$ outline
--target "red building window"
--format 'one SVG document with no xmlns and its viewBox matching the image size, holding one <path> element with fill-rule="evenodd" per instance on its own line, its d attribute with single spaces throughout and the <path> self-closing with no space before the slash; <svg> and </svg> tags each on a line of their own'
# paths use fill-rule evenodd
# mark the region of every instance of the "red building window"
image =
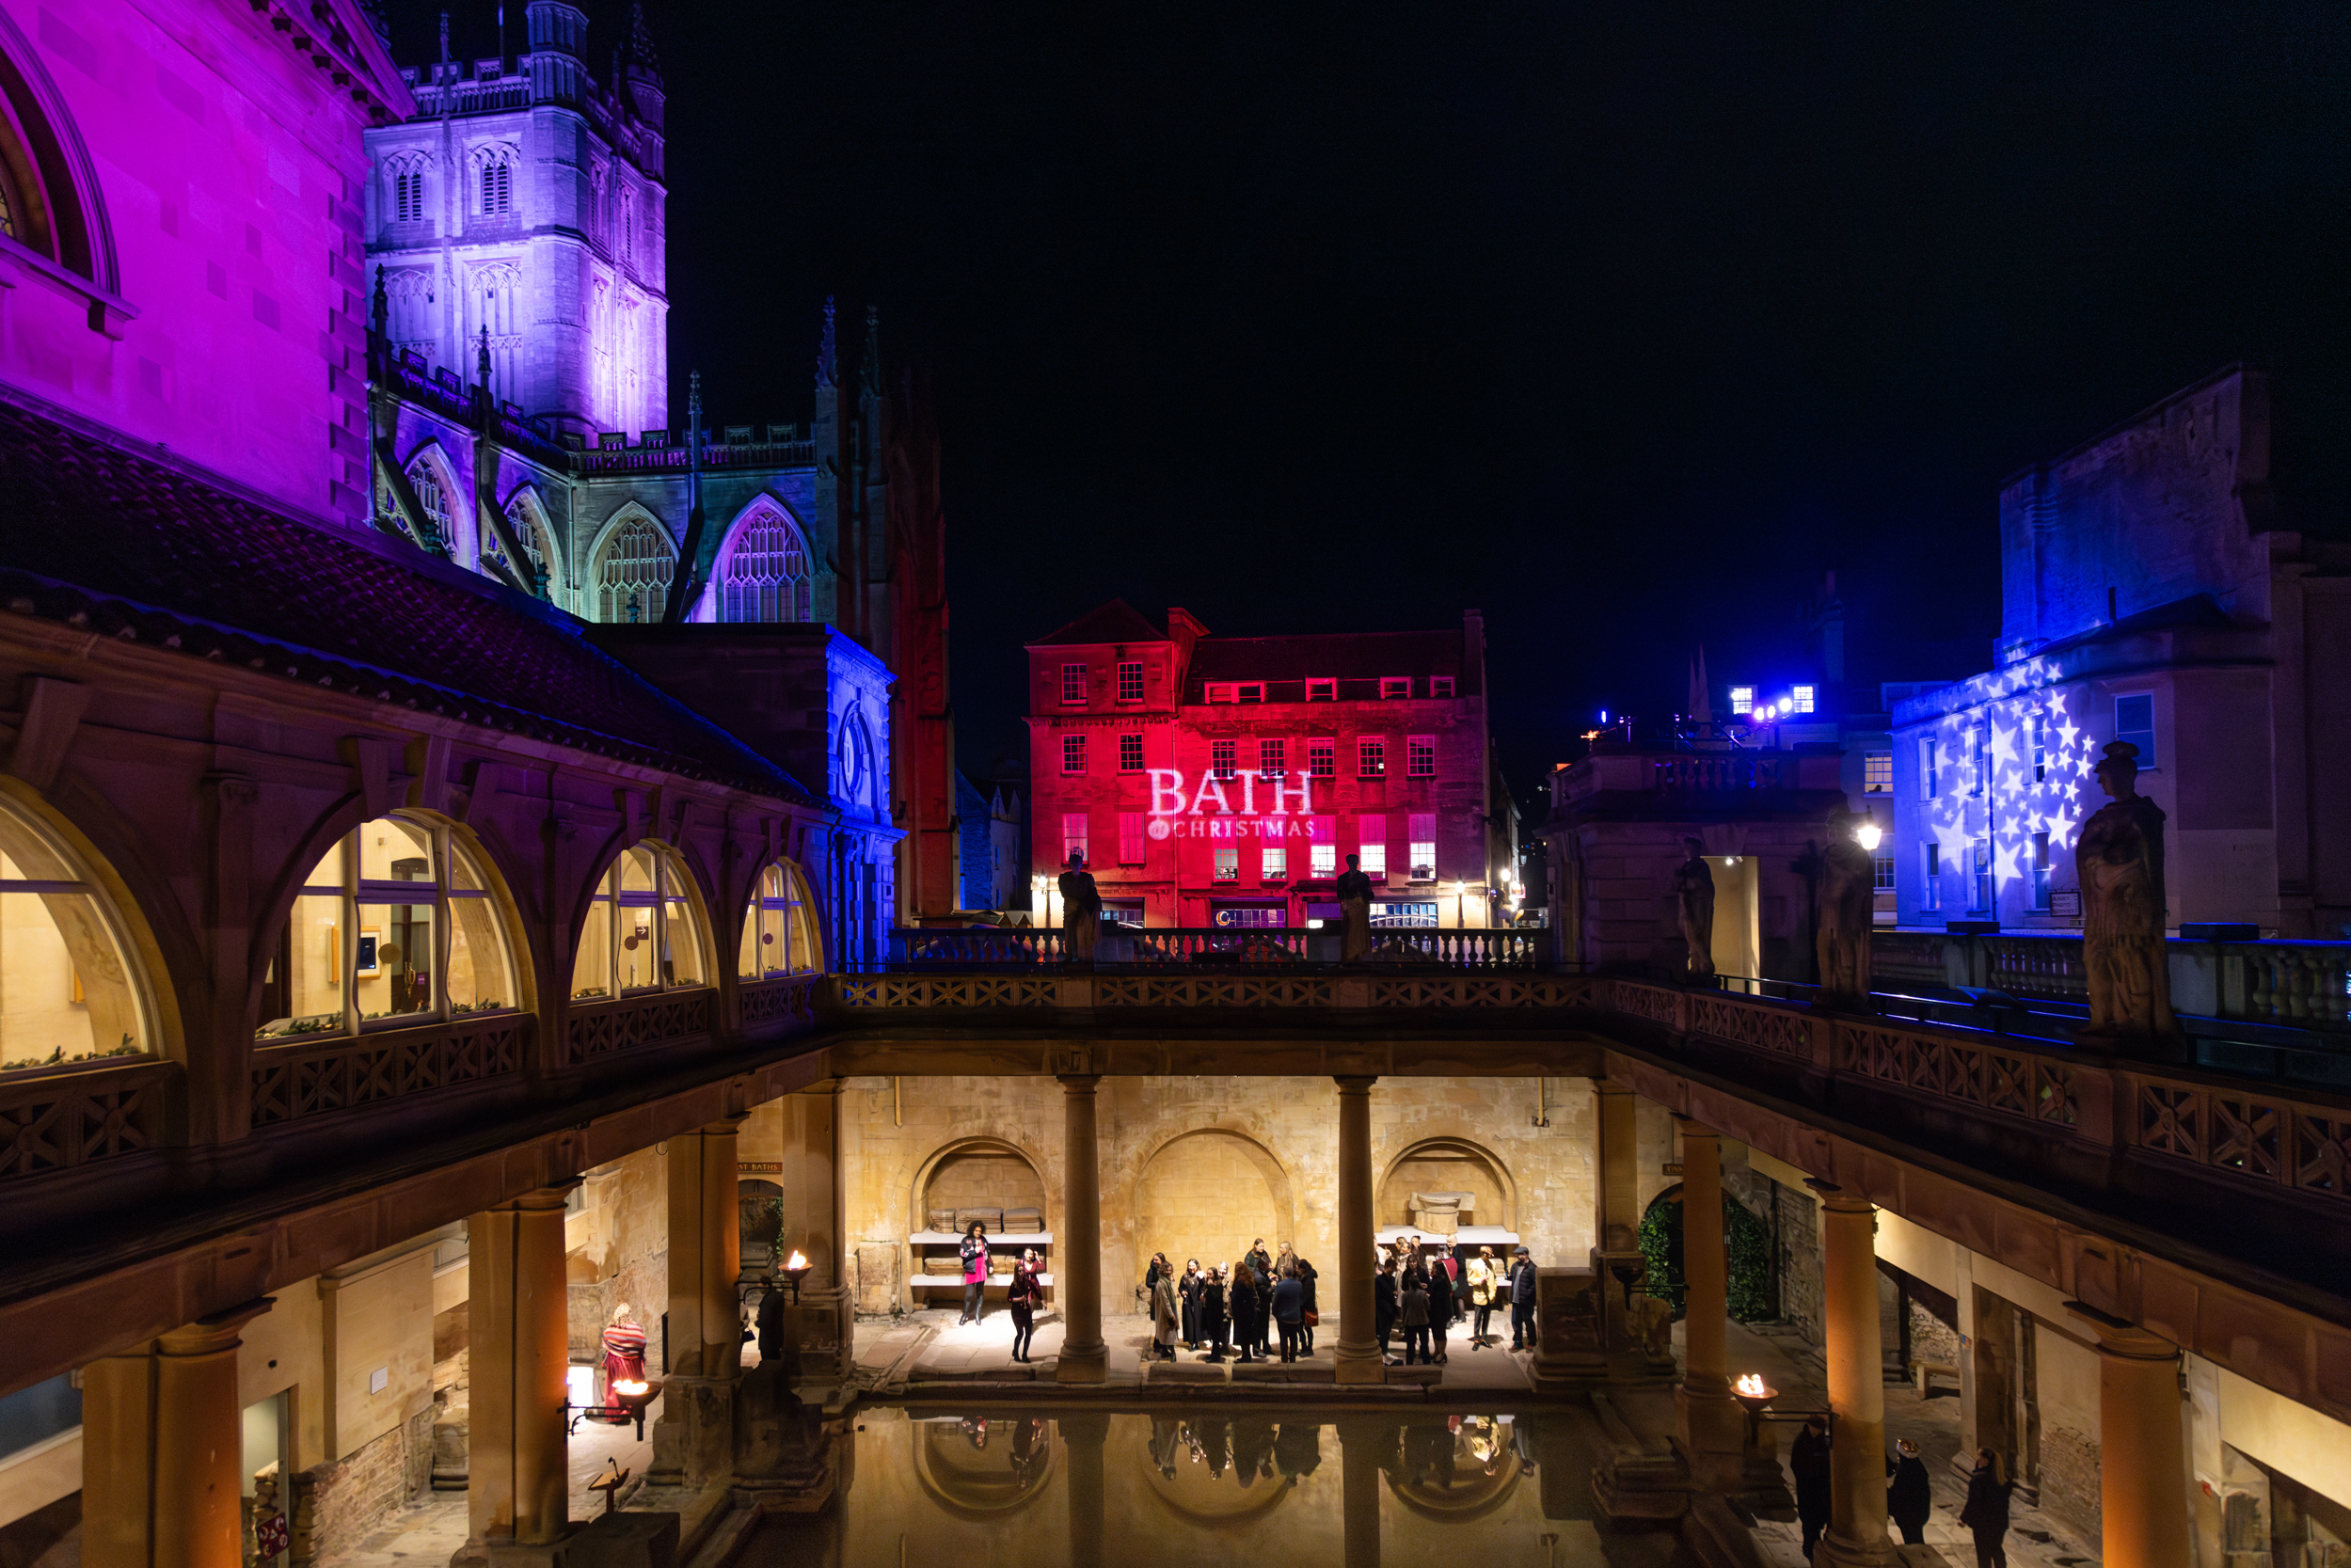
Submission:
<svg viewBox="0 0 2351 1568">
<path fill-rule="evenodd" d="M 1331 738 L 1309 738 L 1308 770 L 1311 777 L 1328 778 L 1335 776 L 1335 740 Z"/>
<path fill-rule="evenodd" d="M 1139 702 L 1143 700 L 1143 664 L 1139 661 L 1121 661 L 1117 668 L 1118 702 Z"/>
<path fill-rule="evenodd" d="M 1435 737 L 1430 736 L 1416 736 L 1407 737 L 1407 776 L 1417 778 L 1433 778 L 1436 773 L 1436 752 Z"/>
<path fill-rule="evenodd" d="M 1436 815 L 1432 813 L 1408 813 L 1408 876 L 1414 881 L 1430 881 L 1437 879 L 1436 837 Z"/>
<path fill-rule="evenodd" d="M 1285 880 L 1288 875 L 1286 847 L 1266 846 L 1261 850 L 1262 863 L 1261 877 L 1263 880 L 1273 881 Z"/>
<path fill-rule="evenodd" d="M 1386 748 L 1384 738 L 1364 737 L 1358 740 L 1358 777 L 1367 779 L 1384 777 L 1386 766 Z"/>
<path fill-rule="evenodd" d="M 1308 678 L 1306 682 L 1306 701 L 1336 701 L 1336 678 Z"/>
<path fill-rule="evenodd" d="M 1143 738 L 1140 734 L 1123 734 L 1119 736 L 1120 769 L 1123 772 L 1140 772 L 1144 767 Z"/>
<path fill-rule="evenodd" d="M 1087 699 L 1087 666 L 1083 663 L 1064 663 L 1061 672 L 1061 702 L 1065 705 L 1083 705 Z"/>
<path fill-rule="evenodd" d="M 1227 846 L 1214 848 L 1214 879 L 1218 882 L 1238 882 L 1237 847 Z"/>
<path fill-rule="evenodd" d="M 1264 699 L 1264 687 L 1263 682 L 1239 683 L 1235 689 L 1235 701 L 1243 703 L 1262 703 Z"/>
<path fill-rule="evenodd" d="M 1436 698 L 1453 698 L 1455 693 L 1455 678 L 1451 676 L 1433 676 L 1431 680 L 1431 697 Z"/>
<path fill-rule="evenodd" d="M 1286 742 L 1281 739 L 1260 739 L 1259 774 L 1267 779 L 1280 779 L 1286 777 Z"/>
<path fill-rule="evenodd" d="M 1318 878 L 1335 877 L 1337 870 L 1337 847 L 1335 838 L 1335 819 L 1327 815 L 1309 818 L 1310 848 L 1310 875 Z"/>
<path fill-rule="evenodd" d="M 1236 742 L 1229 739 L 1212 741 L 1211 772 L 1216 779 L 1225 780 L 1233 779 L 1236 769 Z"/>
<path fill-rule="evenodd" d="M 1145 861 L 1146 816 L 1140 812 L 1120 812 L 1119 816 L 1119 862 L 1126 865 L 1141 865 Z"/>
<path fill-rule="evenodd" d="M 1062 770 L 1065 775 L 1079 775 L 1087 772 L 1087 736 L 1083 735 L 1067 735 L 1062 737 Z"/>
<path fill-rule="evenodd" d="M 1209 683 L 1205 689 L 1205 701 L 1209 704 L 1228 704 L 1235 701 L 1235 686 L 1231 683 Z"/>
<path fill-rule="evenodd" d="M 1407 677 L 1380 677 L 1379 694 L 1382 699 L 1408 699 L 1411 695 L 1411 679 Z"/>
<path fill-rule="evenodd" d="M 1061 817 L 1063 847 L 1062 861 L 1065 865 L 1072 855 L 1087 857 L 1088 847 L 1088 815 L 1084 813 L 1066 813 Z"/>
<path fill-rule="evenodd" d="M 1358 845 L 1359 869 L 1368 877 L 1384 879 L 1387 869 L 1386 818 L 1384 814 L 1366 814 L 1358 816 Z"/>
</svg>

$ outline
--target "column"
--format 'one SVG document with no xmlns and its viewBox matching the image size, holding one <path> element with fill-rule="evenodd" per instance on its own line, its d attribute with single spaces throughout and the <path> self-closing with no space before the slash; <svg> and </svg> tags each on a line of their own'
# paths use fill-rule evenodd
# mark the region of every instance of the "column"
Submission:
<svg viewBox="0 0 2351 1568">
<path fill-rule="evenodd" d="M 1892 1560 L 1887 1531 L 1882 1345 L 1874 1245 L 1875 1210 L 1867 1200 L 1831 1182 L 1807 1181 L 1822 1199 L 1826 1369 L 1834 1427 L 1831 1522 L 1819 1559 L 1828 1564 L 1878 1563 Z"/>
<path fill-rule="evenodd" d="M 568 1313 L 564 1239 L 564 1205 L 576 1181 L 536 1190 L 469 1220 L 469 1338 L 471 1394 L 469 1470 L 469 1544 L 499 1541 L 538 1545 L 561 1539 L 567 1522 L 566 1373 L 568 1365 Z"/>
<path fill-rule="evenodd" d="M 1096 1097 L 1098 1075 L 1074 1074 L 1058 1077 L 1065 1093 L 1065 1188 L 1060 1225 L 1055 1229 L 1056 1284 L 1064 1322 L 1064 1341 L 1056 1370 L 1056 1382 L 1099 1383 L 1105 1381 L 1107 1351 L 1102 1333 L 1101 1235 Z"/>
<path fill-rule="evenodd" d="M 1342 1560 L 1345 1568 L 1382 1568 L 1380 1509 L 1381 1479 L 1380 1461 L 1396 1442 L 1396 1428 L 1392 1419 L 1384 1423 L 1376 1417 L 1341 1417 L 1337 1427 L 1342 1456 Z"/>
<path fill-rule="evenodd" d="M 804 1346 L 827 1347 L 814 1360 L 803 1359 L 803 1372 L 846 1378 L 853 1364 L 854 1311 L 848 1282 L 848 1245 L 840 1132 L 841 1079 L 818 1083 L 789 1097 L 798 1151 L 798 1183 L 803 1240 L 782 1238 L 787 1250 L 798 1244 L 812 1266 L 802 1286 L 799 1328 Z"/>
<path fill-rule="evenodd" d="M 1369 1101 L 1374 1076 L 1343 1076 L 1336 1078 L 1339 1117 L 1338 1182 L 1339 1276 L 1336 1301 L 1340 1316 L 1339 1336 L 1334 1354 L 1336 1381 L 1342 1383 L 1384 1383 L 1386 1367 L 1374 1337 L 1375 1323 L 1373 1283 L 1375 1244 Z"/>
<path fill-rule="evenodd" d="M 1721 1179 L 1720 1133 L 1685 1117 L 1676 1117 L 1682 1153 L 1686 1299 L 1684 1379 L 1677 1392 L 1681 1441 L 1693 1468 L 1710 1471 L 1738 1466 L 1744 1443 L 1743 1413 L 1729 1397 L 1726 1362 L 1727 1272 Z"/>
<path fill-rule="evenodd" d="M 268 1297 L 169 1332 L 132 1354 L 102 1359 L 84 1369 L 83 1561 L 89 1568 L 238 1568 L 243 1560 L 241 1430 L 236 1353 L 241 1326 L 274 1305 Z"/>
<path fill-rule="evenodd" d="M 2161 1337 L 2079 1302 L 2068 1302 L 2068 1312 L 2091 1328 L 2099 1339 L 2102 1553 L 2107 1568 L 2189 1568 L 2194 1560 L 2194 1540 L 2182 1423 L 2179 1347 Z"/>
<path fill-rule="evenodd" d="M 1594 1080 L 1598 1173 L 1592 1266 L 1601 1277 L 1600 1290 L 1605 1310 L 1604 1349 L 1621 1354 L 1635 1349 L 1630 1316 L 1631 1285 L 1620 1282 L 1619 1272 L 1636 1278 L 1644 1270 L 1638 1243 L 1637 1097 L 1628 1085 L 1606 1078 Z"/>
<path fill-rule="evenodd" d="M 1100 1568 L 1104 1560 L 1104 1447 L 1109 1422 L 1107 1414 L 1063 1415 L 1056 1423 L 1068 1455 L 1068 1523 L 1071 1568 Z"/>
<path fill-rule="evenodd" d="M 736 1166 L 741 1117 L 728 1117 L 666 1142 L 667 1237 L 667 1366 L 661 1373 L 661 1414 L 655 1424 L 653 1474 L 668 1484 L 706 1484 L 731 1466 L 733 1399 L 740 1366 L 740 1327 L 736 1281 L 739 1267 L 739 1212 Z"/>
</svg>

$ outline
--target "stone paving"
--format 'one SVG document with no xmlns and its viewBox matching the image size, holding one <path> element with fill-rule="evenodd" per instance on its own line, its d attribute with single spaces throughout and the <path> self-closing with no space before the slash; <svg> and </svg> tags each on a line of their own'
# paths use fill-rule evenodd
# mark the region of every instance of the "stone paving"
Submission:
<svg viewBox="0 0 2351 1568">
<path fill-rule="evenodd" d="M 414 1568 L 422 1563 L 446 1564 L 466 1540 L 468 1529 L 468 1493 L 435 1492 L 397 1509 L 354 1547 L 321 1559 L 322 1568 Z M 582 1419 L 568 1444 L 569 1515 L 577 1521 L 593 1517 L 604 1511 L 603 1495 L 588 1488 L 613 1463 L 632 1476 L 620 1499 L 624 1507 L 649 1467 L 652 1456 L 649 1431 L 661 1407 L 658 1397 L 647 1406 L 647 1440 L 640 1444 L 635 1428 Z"/>
</svg>

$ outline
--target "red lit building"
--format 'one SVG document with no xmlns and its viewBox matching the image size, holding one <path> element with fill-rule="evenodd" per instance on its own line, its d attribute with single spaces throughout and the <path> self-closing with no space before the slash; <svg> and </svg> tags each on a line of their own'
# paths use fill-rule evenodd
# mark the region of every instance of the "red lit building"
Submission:
<svg viewBox="0 0 2351 1568">
<path fill-rule="evenodd" d="M 1183 609 L 1169 609 L 1165 627 L 1117 599 L 1029 645 L 1033 874 L 1050 879 L 1073 849 L 1084 849 L 1110 914 L 1148 927 L 1292 926 L 1337 915 L 1333 881 L 1352 852 L 1375 882 L 1375 926 L 1492 925 L 1493 902 L 1516 867 L 1515 816 L 1495 776 L 1486 721 L 1482 617 L 1469 610 L 1459 630 L 1218 639 Z M 1040 911 L 1057 922 L 1057 897 Z"/>
</svg>

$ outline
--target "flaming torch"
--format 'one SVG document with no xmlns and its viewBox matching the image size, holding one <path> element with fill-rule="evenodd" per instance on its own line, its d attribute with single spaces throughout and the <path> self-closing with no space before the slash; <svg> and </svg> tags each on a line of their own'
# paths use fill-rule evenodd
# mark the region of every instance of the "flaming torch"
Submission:
<svg viewBox="0 0 2351 1568">
<path fill-rule="evenodd" d="M 791 1285 L 793 1304 L 796 1307 L 800 1304 L 800 1286 L 813 1265 L 800 1250 L 793 1249 L 783 1270 Z"/>
</svg>

